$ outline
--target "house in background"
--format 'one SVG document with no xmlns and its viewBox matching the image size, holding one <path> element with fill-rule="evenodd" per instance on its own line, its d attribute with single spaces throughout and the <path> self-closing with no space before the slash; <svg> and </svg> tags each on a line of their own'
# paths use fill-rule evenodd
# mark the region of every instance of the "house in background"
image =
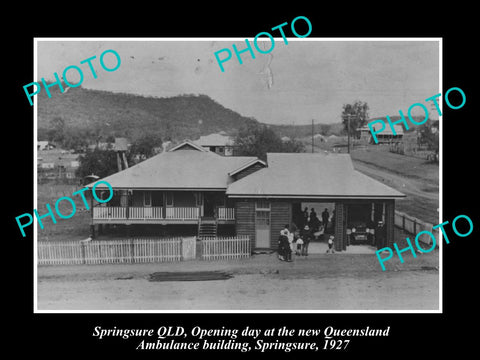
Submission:
<svg viewBox="0 0 480 360">
<path fill-rule="evenodd" d="M 56 148 L 56 145 L 53 144 L 48 141 L 37 141 L 37 150 L 42 151 L 54 149 Z"/>
<path fill-rule="evenodd" d="M 402 125 L 393 125 L 395 131 L 395 135 L 387 122 L 384 128 L 381 132 L 375 134 L 379 143 L 375 143 L 369 127 L 367 125 L 359 129 L 360 133 L 360 138 L 371 144 L 385 144 L 402 143 L 404 134 L 404 129 Z M 378 123 L 373 124 L 373 128 L 375 132 L 381 129 L 382 124 Z"/>
<path fill-rule="evenodd" d="M 37 153 L 37 173 L 39 181 L 64 179 L 73 180 L 76 178 L 75 173 L 80 164 L 79 161 L 79 154 L 75 154 L 70 151 L 59 149 L 53 149 L 51 150 L 39 150 Z"/>
<path fill-rule="evenodd" d="M 228 136 L 223 133 L 216 133 L 205 136 L 201 136 L 198 140 L 194 141 L 194 143 L 203 147 L 211 151 L 220 155 L 227 156 L 234 156 L 234 140 L 232 137 Z"/>
<path fill-rule="evenodd" d="M 129 168 L 102 179 L 113 187 L 113 198 L 105 203 L 92 202 L 92 229 L 103 224 L 184 226 L 191 225 L 197 236 L 221 234 L 223 228 L 237 235 L 249 235 L 252 249 L 260 248 L 276 249 L 279 232 L 286 225 L 296 222 L 305 203 L 318 203 L 318 215 L 322 210 L 321 206 L 327 203 L 335 209 L 334 222 L 335 245 L 338 251 L 344 250 L 348 247 L 347 231 L 354 223 L 383 220 L 386 225 L 386 242 L 392 245 L 393 236 L 395 200 L 405 195 L 355 170 L 348 154 L 314 153 L 268 153 L 266 162 L 255 157 L 233 156 L 221 156 L 194 143 L 187 141 Z M 105 184 L 99 183 L 96 189 L 104 199 L 110 194 Z"/>
</svg>

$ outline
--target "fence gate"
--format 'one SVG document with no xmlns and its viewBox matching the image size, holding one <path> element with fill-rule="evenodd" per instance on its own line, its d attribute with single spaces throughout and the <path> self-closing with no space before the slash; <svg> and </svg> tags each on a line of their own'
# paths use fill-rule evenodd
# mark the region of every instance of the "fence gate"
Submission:
<svg viewBox="0 0 480 360">
<path fill-rule="evenodd" d="M 186 238 L 182 238 L 182 260 L 192 260 L 196 258 L 196 237 L 184 237 Z"/>
</svg>

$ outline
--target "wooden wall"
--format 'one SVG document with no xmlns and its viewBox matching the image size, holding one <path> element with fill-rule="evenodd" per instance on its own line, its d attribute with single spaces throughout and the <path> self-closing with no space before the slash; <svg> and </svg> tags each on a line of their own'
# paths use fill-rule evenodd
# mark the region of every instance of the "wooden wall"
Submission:
<svg viewBox="0 0 480 360">
<path fill-rule="evenodd" d="M 251 244 L 251 249 L 255 248 L 255 203 L 246 199 L 238 199 L 235 203 L 236 227 L 236 235 L 246 235 L 250 236 Z"/>
<path fill-rule="evenodd" d="M 284 201 L 271 201 L 271 210 L 270 239 L 271 249 L 278 249 L 278 239 L 281 231 L 287 223 L 291 227 L 292 218 L 291 207 L 291 203 Z"/>
</svg>

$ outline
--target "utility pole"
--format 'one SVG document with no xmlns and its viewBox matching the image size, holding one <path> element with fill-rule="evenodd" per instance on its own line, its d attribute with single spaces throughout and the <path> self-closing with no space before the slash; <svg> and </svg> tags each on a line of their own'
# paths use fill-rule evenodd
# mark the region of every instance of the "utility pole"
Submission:
<svg viewBox="0 0 480 360">
<path fill-rule="evenodd" d="M 350 155 L 350 118 L 351 114 L 348 114 L 348 148 L 347 150 Z"/>
<path fill-rule="evenodd" d="M 314 153 L 314 119 L 312 119 L 312 153 Z"/>
<path fill-rule="evenodd" d="M 351 114 L 345 114 L 345 115 L 347 118 L 347 125 L 347 152 L 350 153 L 350 117 L 353 115 Z"/>
<path fill-rule="evenodd" d="M 348 139 L 347 146 L 347 150 L 349 154 L 350 152 L 350 119 L 352 116 L 356 116 L 358 115 L 350 114 L 346 114 L 348 124 L 347 139 Z"/>
</svg>

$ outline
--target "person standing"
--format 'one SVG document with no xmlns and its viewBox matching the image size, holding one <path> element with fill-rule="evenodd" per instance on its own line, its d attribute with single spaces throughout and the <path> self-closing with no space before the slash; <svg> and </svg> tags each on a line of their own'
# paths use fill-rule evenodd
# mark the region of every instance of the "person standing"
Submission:
<svg viewBox="0 0 480 360">
<path fill-rule="evenodd" d="M 281 257 L 279 256 L 280 260 L 291 262 L 292 260 L 291 252 L 292 252 L 291 248 L 291 244 L 289 240 L 290 236 L 289 226 L 285 224 L 285 228 L 280 232 L 279 243 L 279 255 L 281 255 Z"/>
<path fill-rule="evenodd" d="M 278 240 L 278 248 L 277 253 L 278 251 L 278 256 L 279 260 L 284 261 L 285 261 L 285 253 L 284 244 L 284 240 L 283 238 L 285 237 L 283 229 L 282 231 L 281 229 L 280 234 Z"/>
<path fill-rule="evenodd" d="M 377 245 L 378 248 L 382 248 L 385 246 L 386 230 L 382 220 L 381 222 L 379 220 L 378 225 L 375 231 L 375 241 Z"/>
<path fill-rule="evenodd" d="M 312 237 L 312 233 L 310 228 L 308 225 L 304 225 L 306 226 L 302 229 L 300 236 L 303 240 L 303 245 L 301 255 L 306 256 L 308 256 L 308 248 Z"/>
<path fill-rule="evenodd" d="M 299 225 L 302 230 L 307 223 L 308 225 L 309 218 L 308 207 L 305 207 L 303 212 L 302 213 L 302 224 Z"/>
<path fill-rule="evenodd" d="M 327 207 L 321 214 L 322 218 L 322 222 L 324 227 L 324 233 L 327 233 L 327 229 L 329 220 L 329 215 Z"/>
</svg>

